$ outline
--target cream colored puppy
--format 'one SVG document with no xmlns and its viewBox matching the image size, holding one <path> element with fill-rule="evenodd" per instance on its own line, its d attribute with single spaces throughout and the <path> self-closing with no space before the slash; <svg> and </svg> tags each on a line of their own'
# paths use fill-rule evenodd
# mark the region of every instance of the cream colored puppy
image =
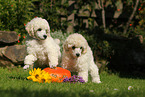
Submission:
<svg viewBox="0 0 145 97">
<path fill-rule="evenodd" d="M 85 81 L 86 83 L 88 80 L 88 73 L 89 71 L 92 78 L 92 82 L 99 83 L 101 83 L 100 79 L 97 65 L 94 62 L 93 54 L 91 50 L 91 49 L 88 44 L 87 41 L 81 34 L 75 33 L 76 34 L 71 34 L 65 41 L 63 45 L 63 50 L 61 66 L 66 69 L 70 70 L 72 72 L 78 72 L 78 76 L 84 77 L 83 78 Z"/>
<path fill-rule="evenodd" d="M 33 19 L 28 23 L 27 22 L 26 28 L 26 32 L 27 30 L 28 34 L 26 38 L 26 42 L 25 42 L 27 49 L 27 54 L 28 54 L 25 58 L 24 62 L 25 66 L 22 68 L 26 69 L 30 67 L 29 66 L 34 64 L 33 68 L 34 67 L 35 68 L 39 67 L 42 68 L 50 66 L 52 68 L 57 66 L 58 64 L 59 59 L 61 55 L 60 50 L 59 44 L 58 40 L 55 41 L 50 35 L 50 28 L 48 23 L 45 19 L 39 18 L 38 17 Z"/>
</svg>

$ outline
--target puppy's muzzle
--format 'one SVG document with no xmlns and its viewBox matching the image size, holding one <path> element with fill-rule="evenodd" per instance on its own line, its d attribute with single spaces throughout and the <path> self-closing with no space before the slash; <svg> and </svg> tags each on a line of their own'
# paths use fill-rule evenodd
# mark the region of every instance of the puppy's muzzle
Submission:
<svg viewBox="0 0 145 97">
<path fill-rule="evenodd" d="M 47 37 L 47 35 L 43 35 L 44 39 L 48 38 Z"/>
<path fill-rule="evenodd" d="M 79 57 L 81 55 L 78 53 L 76 53 L 76 56 Z"/>
</svg>

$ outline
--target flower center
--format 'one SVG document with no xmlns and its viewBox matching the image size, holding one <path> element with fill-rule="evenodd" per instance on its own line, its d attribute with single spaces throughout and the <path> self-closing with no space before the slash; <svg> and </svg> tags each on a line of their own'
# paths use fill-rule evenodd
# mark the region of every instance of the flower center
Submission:
<svg viewBox="0 0 145 97">
<path fill-rule="evenodd" d="M 42 80 L 42 83 L 46 82 L 45 81 L 44 77 Z"/>
<path fill-rule="evenodd" d="M 36 73 L 35 78 L 38 78 L 40 76 L 37 74 Z"/>
</svg>

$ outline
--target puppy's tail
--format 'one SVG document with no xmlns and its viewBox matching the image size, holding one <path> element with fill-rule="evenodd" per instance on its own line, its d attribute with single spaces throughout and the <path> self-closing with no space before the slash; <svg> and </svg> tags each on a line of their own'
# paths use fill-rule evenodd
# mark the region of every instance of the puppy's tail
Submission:
<svg viewBox="0 0 145 97">
<path fill-rule="evenodd" d="M 60 40 L 58 39 L 54 39 L 55 43 L 59 45 L 60 44 Z"/>
</svg>

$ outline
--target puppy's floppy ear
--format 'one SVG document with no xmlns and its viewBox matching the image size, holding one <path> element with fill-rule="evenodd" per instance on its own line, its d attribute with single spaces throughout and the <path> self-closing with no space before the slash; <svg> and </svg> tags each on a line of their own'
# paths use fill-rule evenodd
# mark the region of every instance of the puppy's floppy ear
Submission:
<svg viewBox="0 0 145 97">
<path fill-rule="evenodd" d="M 87 47 L 84 48 L 82 53 L 85 54 L 87 51 Z"/>
<path fill-rule="evenodd" d="M 83 48 L 82 54 L 83 52 L 83 54 L 87 53 L 88 46 L 88 42 Z"/>
<path fill-rule="evenodd" d="M 68 47 L 67 43 L 64 43 L 63 45 L 63 49 L 66 53 L 68 50 L 69 52 Z"/>
<path fill-rule="evenodd" d="M 33 25 L 27 24 L 26 27 L 27 28 L 25 28 L 29 35 L 30 36 L 34 37 L 34 34 Z"/>
<path fill-rule="evenodd" d="M 47 34 L 47 36 L 51 37 L 49 36 L 51 36 L 50 33 L 50 28 L 48 23 Z"/>
<path fill-rule="evenodd" d="M 66 52 L 70 50 L 68 49 L 73 46 L 65 42 L 63 46 L 63 50 Z"/>
</svg>

